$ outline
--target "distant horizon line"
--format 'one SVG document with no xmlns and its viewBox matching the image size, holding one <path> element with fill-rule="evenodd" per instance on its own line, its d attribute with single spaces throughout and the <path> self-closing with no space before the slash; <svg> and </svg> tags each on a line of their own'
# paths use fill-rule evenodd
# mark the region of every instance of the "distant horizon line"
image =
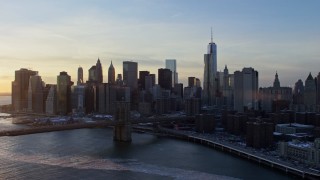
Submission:
<svg viewBox="0 0 320 180">
<path fill-rule="evenodd" d="M 1 91 L 0 96 L 11 96 L 13 94 L 10 92 L 2 92 Z"/>
</svg>

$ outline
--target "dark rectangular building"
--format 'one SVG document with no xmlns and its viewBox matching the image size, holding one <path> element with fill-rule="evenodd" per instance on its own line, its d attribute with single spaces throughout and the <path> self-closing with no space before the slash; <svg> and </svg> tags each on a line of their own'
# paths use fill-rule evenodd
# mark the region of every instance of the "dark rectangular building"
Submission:
<svg viewBox="0 0 320 180">
<path fill-rule="evenodd" d="M 16 111 L 26 111 L 28 107 L 28 92 L 29 82 L 30 76 L 38 75 L 36 74 L 39 72 L 21 68 L 23 69 L 15 71 L 15 79 L 12 83 L 12 102 L 13 110 Z"/>
<path fill-rule="evenodd" d="M 170 69 L 166 69 L 160 68 L 162 69 L 158 69 L 158 84 L 159 84 L 161 88 L 168 90 L 171 90 L 172 88 L 172 73 Z"/>
</svg>

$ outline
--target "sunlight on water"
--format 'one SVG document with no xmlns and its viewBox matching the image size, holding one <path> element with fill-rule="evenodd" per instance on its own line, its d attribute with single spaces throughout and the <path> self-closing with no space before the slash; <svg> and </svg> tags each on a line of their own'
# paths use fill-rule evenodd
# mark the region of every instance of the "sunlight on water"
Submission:
<svg viewBox="0 0 320 180">
<path fill-rule="evenodd" d="M 200 172 L 180 169 L 178 168 L 171 168 L 165 167 L 149 164 L 143 163 L 136 160 L 130 159 L 96 159 L 89 157 L 63 156 L 65 157 L 53 157 L 49 155 L 38 155 L 34 154 L 32 155 L 27 155 L 16 153 L 10 153 L 5 150 L 0 150 L 0 157 L 2 160 L 19 162 L 36 164 L 54 166 L 58 166 L 64 168 L 89 169 L 102 170 L 125 171 L 129 171 L 150 174 L 155 175 L 168 176 L 177 179 L 236 179 L 231 177 L 221 176 Z"/>
</svg>

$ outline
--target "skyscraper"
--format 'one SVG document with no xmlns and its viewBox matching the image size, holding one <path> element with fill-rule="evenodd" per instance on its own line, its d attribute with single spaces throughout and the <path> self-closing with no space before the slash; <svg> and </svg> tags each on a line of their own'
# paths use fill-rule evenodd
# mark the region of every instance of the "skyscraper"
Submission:
<svg viewBox="0 0 320 180">
<path fill-rule="evenodd" d="M 192 87 L 196 86 L 196 78 L 194 77 L 188 77 L 188 87 Z"/>
<path fill-rule="evenodd" d="M 304 97 L 304 102 L 307 111 L 311 111 L 311 112 L 315 111 L 316 101 L 316 82 L 315 82 L 313 77 L 312 77 L 311 73 L 310 73 L 307 78 L 305 82 Z"/>
<path fill-rule="evenodd" d="M 203 89 L 203 104 L 210 106 L 214 105 L 215 104 L 215 100 L 216 92 L 217 89 L 215 81 L 216 81 L 217 67 L 217 47 L 212 38 L 212 31 L 211 34 L 211 41 L 208 46 L 207 50 L 207 54 L 204 54 L 204 65 L 205 63 L 204 70 Z"/>
<path fill-rule="evenodd" d="M 138 88 L 138 77 L 137 79 L 138 73 L 138 63 L 136 62 L 128 61 L 124 61 L 123 64 L 123 82 L 125 86 L 130 87 L 130 108 L 133 110 L 137 110 L 138 108 L 139 97 Z"/>
<path fill-rule="evenodd" d="M 178 83 L 178 76 L 176 63 L 176 59 L 166 59 L 166 69 L 170 69 L 172 73 L 172 87 L 174 87 L 174 85 Z"/>
<path fill-rule="evenodd" d="M 72 110 L 77 112 L 84 113 L 85 111 L 86 104 L 85 101 L 85 96 L 86 86 L 84 85 L 78 85 L 76 86 L 72 86 L 71 89 L 71 98 Z"/>
<path fill-rule="evenodd" d="M 278 77 L 278 73 L 276 71 L 275 79 L 273 85 L 274 88 L 280 88 L 280 82 Z"/>
<path fill-rule="evenodd" d="M 117 74 L 116 84 L 120 86 L 124 85 L 123 84 L 122 74 Z"/>
<path fill-rule="evenodd" d="M 99 57 L 96 64 L 96 77 L 97 83 L 102 83 L 103 81 L 103 73 L 102 68 Z"/>
<path fill-rule="evenodd" d="M 196 87 L 201 88 L 201 82 L 199 78 L 196 78 Z"/>
<path fill-rule="evenodd" d="M 165 69 L 161 68 L 159 69 L 158 70 L 158 84 L 159 84 L 161 88 L 168 90 L 171 90 L 172 88 L 172 73 L 170 69 Z"/>
<path fill-rule="evenodd" d="M 317 104 L 320 105 L 320 73 L 319 71 L 317 78 Z"/>
<path fill-rule="evenodd" d="M 13 110 L 16 111 L 26 111 L 28 107 L 28 91 L 30 75 L 31 76 L 35 75 L 39 72 L 26 69 L 21 69 L 16 71 L 15 72 L 15 79 L 12 83 L 12 102 Z"/>
<path fill-rule="evenodd" d="M 289 109 L 289 106 L 292 100 L 292 88 L 288 87 L 281 87 L 278 75 L 278 73 L 275 74 L 275 79 L 273 85 L 273 87 L 261 88 L 259 90 L 259 98 L 262 111 L 263 110 L 267 112 L 278 112 L 281 110 L 285 109 Z"/>
<path fill-rule="evenodd" d="M 222 86 L 221 90 L 222 90 L 223 101 L 223 105 L 231 109 L 233 108 L 234 99 L 233 101 L 234 94 L 233 96 L 234 90 L 233 74 L 229 74 L 229 71 L 226 65 L 222 76 Z"/>
<path fill-rule="evenodd" d="M 139 71 L 139 89 L 141 89 L 145 90 L 145 82 L 146 76 L 149 76 L 150 72 L 148 71 Z"/>
<path fill-rule="evenodd" d="M 113 84 L 115 84 L 115 70 L 113 66 L 112 62 L 112 60 L 108 70 L 108 83 Z"/>
<path fill-rule="evenodd" d="M 131 91 L 137 90 L 138 86 L 137 78 L 138 72 L 138 63 L 136 62 L 128 61 L 124 61 L 123 64 L 123 79 L 124 85 L 130 87 Z"/>
<path fill-rule="evenodd" d="M 80 67 L 78 69 L 78 74 L 77 85 L 82 85 L 80 84 L 84 83 L 83 76 L 83 69 L 84 68 Z"/>
<path fill-rule="evenodd" d="M 295 84 L 293 94 L 293 104 L 304 104 L 304 87 L 303 82 L 300 78 Z"/>
<path fill-rule="evenodd" d="M 50 89 L 48 95 L 46 99 L 46 109 L 45 109 L 47 114 L 56 114 L 57 108 L 57 90 L 56 92 L 57 86 L 55 85 L 50 85 Z"/>
<path fill-rule="evenodd" d="M 57 113 L 60 114 L 65 115 L 70 112 L 71 112 L 71 87 L 73 83 L 71 80 L 71 77 L 66 73 L 68 72 L 60 72 L 60 73 L 57 77 Z"/>
<path fill-rule="evenodd" d="M 155 84 L 155 74 L 150 74 L 147 76 L 145 76 L 145 85 L 144 89 L 148 91 L 152 90 L 151 89 Z"/>
<path fill-rule="evenodd" d="M 116 109 L 115 105 L 117 101 L 123 101 L 130 102 L 130 88 L 128 87 L 123 87 L 107 83 L 101 83 L 103 84 L 99 84 L 99 100 L 98 98 L 99 107 L 98 111 L 99 113 L 103 113 L 114 114 L 116 110 Z"/>
<path fill-rule="evenodd" d="M 234 72 L 234 110 L 238 111 L 239 112 L 244 112 L 245 109 L 257 109 L 257 103 L 258 97 L 257 99 L 258 87 L 258 72 L 254 70 L 254 69 L 250 67 L 251 68 L 243 68 L 242 72 L 238 71 Z"/>
<path fill-rule="evenodd" d="M 31 75 L 29 81 L 28 96 L 28 111 L 30 112 L 43 113 L 44 111 L 44 84 L 40 76 L 36 75 L 32 76 Z"/>
<path fill-rule="evenodd" d="M 88 71 L 88 81 L 91 82 L 97 82 L 97 76 L 96 73 L 97 75 L 96 66 L 92 66 Z"/>
</svg>

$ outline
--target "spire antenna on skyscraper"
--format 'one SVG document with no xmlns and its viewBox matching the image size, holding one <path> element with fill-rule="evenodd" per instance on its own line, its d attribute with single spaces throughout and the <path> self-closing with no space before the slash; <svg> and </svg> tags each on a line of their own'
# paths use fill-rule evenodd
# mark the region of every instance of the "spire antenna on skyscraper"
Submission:
<svg viewBox="0 0 320 180">
<path fill-rule="evenodd" d="M 212 27 L 211 28 L 211 44 L 213 42 L 213 38 Z"/>
</svg>

